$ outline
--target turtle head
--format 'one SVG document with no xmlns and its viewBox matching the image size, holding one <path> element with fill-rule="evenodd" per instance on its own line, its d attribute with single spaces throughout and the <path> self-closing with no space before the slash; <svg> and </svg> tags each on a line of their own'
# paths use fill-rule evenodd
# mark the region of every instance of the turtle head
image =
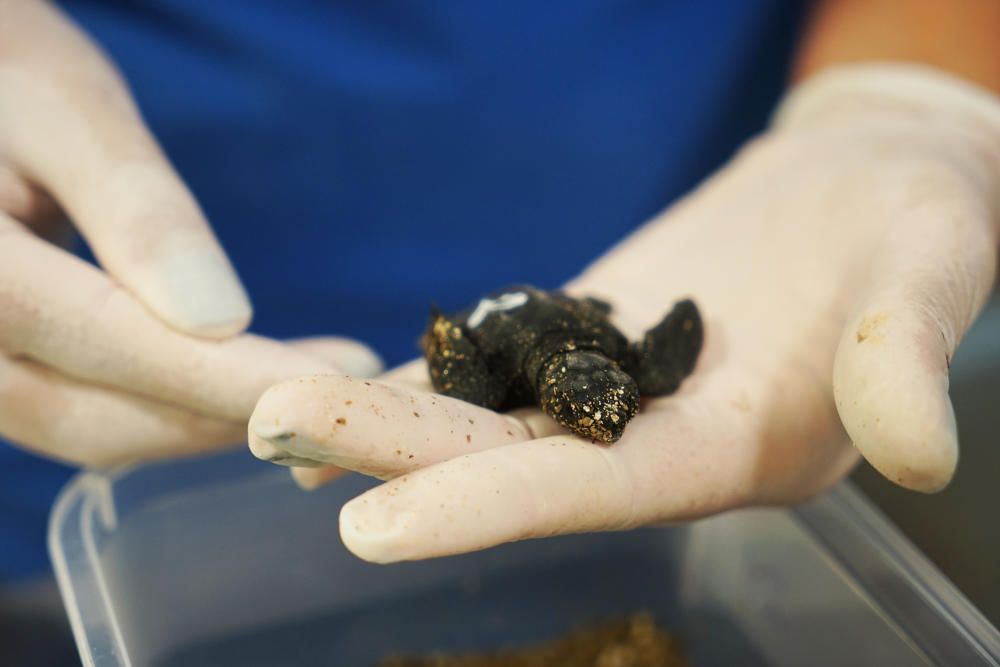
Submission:
<svg viewBox="0 0 1000 667">
<path fill-rule="evenodd" d="M 540 405 L 543 411 L 560 424 L 578 435 L 607 443 L 615 442 L 620 438 L 628 421 L 634 417 L 639 407 L 639 391 L 636 382 L 611 359 L 595 350 L 569 350 L 556 353 L 545 362 L 540 369 L 537 386 Z"/>
</svg>

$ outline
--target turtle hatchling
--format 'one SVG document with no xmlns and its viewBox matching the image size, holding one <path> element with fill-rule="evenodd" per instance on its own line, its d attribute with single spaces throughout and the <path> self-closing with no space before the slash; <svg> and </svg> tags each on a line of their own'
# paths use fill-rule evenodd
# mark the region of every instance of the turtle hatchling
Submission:
<svg viewBox="0 0 1000 667">
<path fill-rule="evenodd" d="M 639 409 L 640 396 L 655 397 L 673 393 L 694 368 L 703 340 L 703 326 L 697 306 L 690 300 L 682 300 L 638 342 L 631 342 L 610 322 L 611 305 L 594 297 L 574 298 L 560 291 L 547 291 L 528 286 L 514 286 L 490 294 L 473 306 L 449 317 L 434 308 L 422 344 L 435 391 L 488 408 L 502 411 L 525 406 L 538 406 L 555 421 L 580 436 L 607 443 L 616 442 Z"/>
</svg>

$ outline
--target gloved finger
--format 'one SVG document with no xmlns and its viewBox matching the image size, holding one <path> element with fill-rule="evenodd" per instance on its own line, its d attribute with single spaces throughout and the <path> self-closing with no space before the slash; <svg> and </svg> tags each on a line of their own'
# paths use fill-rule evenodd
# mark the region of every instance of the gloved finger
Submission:
<svg viewBox="0 0 1000 667">
<path fill-rule="evenodd" d="M 342 476 L 348 472 L 343 468 L 336 466 L 329 465 L 320 467 L 291 467 L 291 473 L 294 480 L 303 490 L 311 491 L 318 488 L 325 484 Z"/>
<path fill-rule="evenodd" d="M 316 337 L 297 339 L 286 341 L 298 350 L 327 362 L 344 374 L 354 377 L 369 378 L 378 375 L 382 370 L 383 366 L 382 361 L 376 353 L 367 346 L 360 342 L 349 338 L 332 337 Z"/>
<path fill-rule="evenodd" d="M 968 199 L 956 195 L 914 219 L 907 220 L 905 232 L 893 235 L 878 257 L 878 267 L 868 289 L 859 300 L 839 342 L 834 369 L 834 391 L 838 412 L 850 437 L 865 458 L 887 478 L 907 488 L 931 493 L 946 486 L 954 474 L 958 457 L 958 439 L 953 409 L 948 394 L 948 370 L 954 350 L 989 294 L 994 274 L 996 237 L 986 224 L 970 224 L 988 213 L 962 203 Z"/>
<path fill-rule="evenodd" d="M 313 466 L 332 464 L 378 477 L 386 478 L 464 453 L 532 438 L 522 421 L 456 399 L 412 389 L 402 384 L 391 384 L 335 375 L 298 378 L 272 387 L 261 396 L 250 420 L 248 431 L 249 448 L 258 458 L 288 465 Z"/>
<path fill-rule="evenodd" d="M 244 329 L 252 316 L 249 302 L 240 282 L 191 194 L 180 180 L 144 124 L 121 78 L 96 47 L 48 2 L 5 2 L 0 36 L 0 148 L 29 179 L 43 185 L 63 206 L 90 244 L 101 265 L 162 320 L 181 331 L 211 337 L 226 337 Z"/>
<path fill-rule="evenodd" d="M 246 334 L 223 342 L 195 339 L 168 328 L 98 269 L 30 235 L 16 224 L 0 216 L 0 347 L 11 354 L 31 357 L 78 379 L 114 387 L 216 417 L 240 421 L 248 418 L 258 397 L 268 387 L 284 379 L 317 372 L 334 372 L 330 364 L 276 342 Z"/>
<path fill-rule="evenodd" d="M 384 373 L 379 379 L 380 382 L 418 390 L 422 392 L 432 392 L 425 361 L 416 359 Z M 315 461 L 307 460 L 308 467 L 292 467 L 291 474 L 296 483 L 304 490 L 314 490 L 344 474 L 346 470 L 338 466 L 330 465 L 315 466 Z M 564 432 L 558 424 L 536 409 L 524 408 L 506 413 L 509 417 L 523 424 L 534 438 Z M 370 451 L 377 456 L 378 461 L 365 461 L 361 467 L 382 469 L 384 478 L 391 478 L 414 469 L 411 459 L 387 455 L 374 446 Z M 468 448 L 459 443 L 461 451 L 449 453 L 446 447 L 437 449 L 437 456 L 426 460 L 425 466 L 468 452 Z M 259 449 L 263 458 L 267 459 L 270 443 L 262 442 L 250 434 L 253 445 Z M 497 442 L 506 445 L 506 438 Z M 487 442 L 480 437 L 481 444 Z"/>
<path fill-rule="evenodd" d="M 338 466 L 321 466 L 319 467 L 293 467 L 291 471 L 294 480 L 303 490 L 314 490 L 344 474 L 346 470 Z M 506 413 L 509 417 L 521 421 L 533 435 L 542 436 L 566 432 L 558 424 L 539 410 L 531 408 L 525 408 Z M 382 466 L 386 471 L 383 477 L 390 478 L 413 470 L 410 459 L 391 458 L 388 462 L 383 461 L 379 464 L 365 463 L 365 467 L 373 467 Z M 433 464 L 452 457 L 448 456 L 445 449 L 441 449 L 439 459 L 429 459 L 425 465 Z M 467 452 L 464 450 L 453 454 L 457 456 Z"/>
<path fill-rule="evenodd" d="M 315 337 L 289 341 L 295 348 L 327 361 L 347 375 L 364 378 L 373 377 L 381 372 L 383 365 L 377 354 L 362 343 L 347 338 L 333 337 Z M 299 486 L 305 490 L 312 490 L 346 473 L 344 469 L 334 466 L 323 466 L 319 468 L 305 467 L 293 467 L 291 471 L 293 478 Z"/>
<path fill-rule="evenodd" d="M 379 382 L 396 384 L 426 392 L 434 391 L 429 380 L 426 364 L 423 359 L 418 358 L 400 366 L 396 367 L 385 373 L 379 378 Z M 292 467 L 291 472 L 294 481 L 304 490 L 314 490 L 344 474 L 346 470 L 338 466 L 327 465 L 316 467 Z M 402 474 L 403 470 L 399 470 L 396 474 Z"/>
<path fill-rule="evenodd" d="M 12 358 L 0 352 L 0 435 L 42 455 L 74 464 L 107 465 L 170 456 L 198 453 L 242 441 L 244 428 L 242 423 L 210 419 L 184 410 L 113 390 L 76 381 L 32 361 Z"/>
<path fill-rule="evenodd" d="M 688 410 L 678 400 L 672 409 L 635 418 L 619 443 L 609 446 L 598 445 L 567 434 L 499 447 L 463 456 L 398 477 L 348 502 L 340 513 L 340 532 L 345 545 L 360 558 L 375 562 L 411 560 L 462 553 L 521 539 L 596 530 L 622 529 L 653 522 L 694 518 L 746 503 L 752 495 L 755 447 L 748 446 L 748 432 L 731 429 L 738 424 L 732 419 L 705 420 L 716 415 L 710 407 Z"/>
</svg>

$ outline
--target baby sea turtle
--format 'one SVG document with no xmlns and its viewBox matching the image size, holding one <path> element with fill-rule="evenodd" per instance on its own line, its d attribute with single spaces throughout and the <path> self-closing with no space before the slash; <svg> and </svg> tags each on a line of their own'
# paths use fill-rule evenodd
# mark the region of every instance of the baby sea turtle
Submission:
<svg viewBox="0 0 1000 667">
<path fill-rule="evenodd" d="M 534 405 L 573 433 L 607 443 L 618 441 L 628 421 L 638 412 L 640 396 L 661 396 L 673 393 L 693 370 L 703 342 L 703 329 L 699 311 L 691 300 L 682 300 L 638 342 L 631 343 L 610 321 L 611 305 L 595 298 L 575 298 L 558 291 L 545 291 L 529 286 L 514 286 L 493 293 L 451 318 L 434 309 L 422 343 L 435 391 L 498 411 Z"/>
</svg>

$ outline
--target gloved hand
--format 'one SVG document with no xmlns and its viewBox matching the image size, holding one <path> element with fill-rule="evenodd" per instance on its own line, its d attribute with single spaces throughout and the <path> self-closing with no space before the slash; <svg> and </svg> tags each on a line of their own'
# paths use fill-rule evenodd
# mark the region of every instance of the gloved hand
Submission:
<svg viewBox="0 0 1000 667">
<path fill-rule="evenodd" d="M 195 451 L 214 445 L 241 441 L 254 403 L 266 386 L 305 373 L 344 370 L 357 373 L 373 372 L 378 361 L 358 343 L 329 340 L 318 357 L 314 341 L 306 352 L 241 332 L 251 317 L 250 305 L 238 279 L 195 202 L 144 125 L 119 76 L 95 47 L 48 3 L 31 0 L 0 0 L 0 434 L 42 453 L 72 462 L 101 463 Z M 89 265 L 44 239 L 66 238 L 60 206 L 90 244 L 104 271 Z"/>
<path fill-rule="evenodd" d="M 347 503 L 339 518 L 345 544 L 363 559 L 385 562 L 464 552 L 524 538 L 690 519 L 745 505 L 796 502 L 817 493 L 844 476 L 861 453 L 891 481 L 928 493 L 948 484 L 958 456 L 955 421 L 947 392 L 949 360 L 993 284 L 1000 223 L 1000 102 L 990 94 L 941 73 L 909 65 L 853 65 L 821 73 L 799 86 L 781 106 L 773 127 L 700 188 L 624 241 L 570 284 L 570 293 L 595 295 L 614 303 L 616 320 L 633 339 L 658 320 L 676 299 L 691 295 L 703 311 L 706 339 L 699 365 L 677 394 L 648 402 L 615 445 L 600 446 L 563 433 L 537 410 L 504 416 L 427 392 L 421 363 L 374 383 L 333 377 L 277 385 L 262 396 L 250 422 L 251 449 L 262 458 L 290 454 L 298 464 L 331 463 L 392 480 Z M 318 467 L 295 473 L 309 487 L 335 474 Z"/>
</svg>

